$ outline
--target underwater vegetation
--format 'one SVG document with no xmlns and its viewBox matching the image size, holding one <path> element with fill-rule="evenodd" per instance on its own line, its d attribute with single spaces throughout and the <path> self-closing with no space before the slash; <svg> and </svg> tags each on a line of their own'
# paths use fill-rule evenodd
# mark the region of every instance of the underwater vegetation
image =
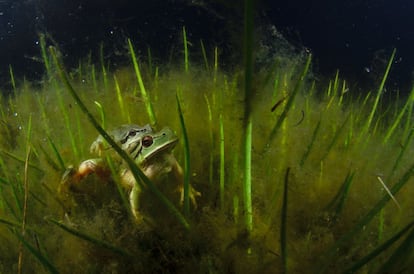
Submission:
<svg viewBox="0 0 414 274">
<path fill-rule="evenodd" d="M 414 221 L 413 207 L 414 179 L 412 110 L 414 101 L 414 88 L 408 97 L 389 104 L 382 99 L 383 89 L 395 55 L 393 51 L 382 81 L 376 89 L 361 95 L 351 94 L 348 83 L 337 75 L 324 87 L 309 78 L 311 56 L 281 56 L 270 66 L 244 73 L 237 69 L 226 71 L 220 68 L 219 48 L 210 53 L 200 42 L 201 62 L 192 61 L 183 28 L 184 58 L 176 64 L 157 64 L 149 57 L 145 62 L 136 54 L 134 41 L 126 42 L 132 66 L 113 69 L 101 59 L 100 65 L 83 60 L 77 68 L 66 73 L 58 49 L 46 47 L 45 36 L 40 37 L 42 58 L 47 72 L 40 87 L 28 82 L 15 80 L 10 68 L 13 93 L 1 98 L 0 150 L 0 273 L 314 273 L 408 273 L 413 269 Z M 184 170 L 184 202 L 171 198 L 145 177 L 125 152 L 112 143 L 106 132 L 125 124 L 150 125 L 157 131 L 168 125 L 180 137 L 173 153 Z M 96 157 L 89 152 L 89 147 L 100 134 L 125 161 L 142 187 L 140 206 L 151 205 L 146 217 L 155 221 L 148 228 L 137 225 L 131 214 L 126 191 L 120 185 L 119 173 L 114 171 L 106 183 L 92 173 L 87 180 L 88 191 L 74 193 L 73 209 L 69 213 L 58 191 L 62 176 L 70 165 L 76 166 L 84 160 Z M 190 185 L 201 193 L 195 208 L 190 202 Z M 248 95 L 244 92 L 247 85 L 251 88 Z"/>
</svg>

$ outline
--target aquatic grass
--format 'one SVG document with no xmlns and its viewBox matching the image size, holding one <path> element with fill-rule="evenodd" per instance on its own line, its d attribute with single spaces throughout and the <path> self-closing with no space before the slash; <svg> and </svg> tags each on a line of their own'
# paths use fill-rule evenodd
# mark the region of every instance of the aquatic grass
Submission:
<svg viewBox="0 0 414 274">
<path fill-rule="evenodd" d="M 13 153 L 7 151 L 1 150 L 0 149 L 0 153 L 4 154 L 4 155 L 9 157 L 9 158 L 13 159 L 18 162 L 23 164 L 25 163 L 25 159 L 13 154 Z M 44 172 L 38 165 L 31 163 L 29 163 L 29 167 L 33 169 L 43 173 Z"/>
<path fill-rule="evenodd" d="M 392 124 L 388 129 L 383 140 L 383 144 L 386 144 L 389 140 L 392 135 L 395 131 L 398 125 L 400 124 L 403 117 L 409 107 L 414 101 L 414 87 L 413 87 L 407 100 L 403 107 L 400 111 Z M 412 116 L 407 116 L 410 117 Z"/>
<path fill-rule="evenodd" d="M 321 122 L 321 120 L 319 120 L 313 132 L 310 143 L 308 145 L 305 152 L 304 153 L 300 161 L 300 165 L 302 168 L 311 151 L 314 144 L 320 128 Z"/>
<path fill-rule="evenodd" d="M 26 248 L 26 249 L 30 251 L 35 257 L 45 268 L 50 273 L 56 273 L 56 274 L 60 273 L 54 265 L 49 261 L 47 257 L 43 255 L 40 251 L 26 240 L 23 235 L 19 234 L 17 231 L 13 230 L 13 232 L 16 237 Z"/>
<path fill-rule="evenodd" d="M 252 189 L 251 174 L 251 160 L 252 138 L 252 131 L 253 123 L 252 114 L 253 86 L 253 69 L 254 65 L 253 60 L 253 44 L 254 18 L 253 14 L 254 4 L 253 0 L 244 0 L 244 43 L 243 47 L 244 65 L 244 104 L 243 127 L 243 135 L 244 137 L 243 144 L 244 166 L 243 164 L 244 172 L 243 187 L 244 207 L 245 227 L 248 232 L 252 231 L 253 227 L 253 218 L 252 197 L 251 193 Z"/>
<path fill-rule="evenodd" d="M 104 45 L 102 42 L 100 45 L 100 61 L 102 74 L 104 86 L 104 90 L 106 91 L 107 90 L 109 85 L 108 84 L 108 79 L 106 65 L 104 59 Z"/>
<path fill-rule="evenodd" d="M 49 55 L 47 54 L 46 43 L 45 35 L 44 33 L 40 33 L 39 36 L 39 41 L 43 63 L 45 67 L 46 73 L 48 77 L 48 81 L 52 79 L 52 71 L 51 66 L 49 60 Z"/>
<path fill-rule="evenodd" d="M 287 253 L 287 219 L 288 213 L 287 215 L 288 197 L 288 190 L 289 176 L 290 168 L 287 168 L 285 173 L 283 189 L 282 207 L 281 212 L 280 234 L 280 238 L 281 260 L 282 262 L 281 271 L 284 274 L 288 273 L 287 272 L 287 260 L 288 262 Z"/>
<path fill-rule="evenodd" d="M 354 273 L 374 259 L 376 257 L 382 254 L 392 245 L 396 242 L 414 226 L 414 222 L 411 222 L 389 239 L 380 245 L 368 254 L 356 262 L 351 266 L 342 272 L 348 274 Z M 386 270 L 392 263 L 387 266 L 386 262 L 382 267 L 380 267 L 382 273 L 392 273 Z M 403 257 L 404 253 L 400 255 L 400 251 L 393 254 L 397 254 L 399 258 Z M 393 263 L 392 257 L 388 261 Z M 406 252 L 408 250 L 403 251 Z M 409 237 L 406 238 L 409 239 Z"/>
<path fill-rule="evenodd" d="M 28 128 L 27 138 L 26 151 L 26 156 L 24 170 L 24 180 L 23 184 L 24 188 L 23 209 L 22 217 L 21 232 L 21 236 L 23 240 L 25 238 L 26 230 L 27 217 L 28 199 L 29 188 L 28 169 L 28 165 L 31 154 L 30 137 L 31 139 L 31 116 L 29 117 Z M 19 247 L 18 266 L 18 273 L 22 273 L 23 250 L 22 245 L 21 244 Z"/>
<path fill-rule="evenodd" d="M 150 120 L 151 125 L 154 126 L 157 124 L 157 121 L 149 95 L 146 90 L 143 81 L 139 67 L 138 60 L 135 53 L 132 43 L 130 39 L 127 39 L 129 50 L 135 73 L 137 81 L 138 82 L 141 94 L 144 101 L 148 116 Z"/>
<path fill-rule="evenodd" d="M 28 223 L 38 230 L 32 234 L 28 225 L 25 240 L 51 263 L 60 269 L 85 260 L 90 254 L 89 245 L 98 249 L 99 245 L 75 235 L 78 232 L 134 255 L 135 246 L 117 244 L 121 238 L 144 245 L 144 251 L 150 251 L 149 257 L 136 256 L 131 259 L 131 265 L 159 264 L 157 270 L 177 268 L 176 261 L 185 266 L 199 260 L 201 271 L 264 272 L 272 268 L 282 272 L 316 272 L 329 265 L 329 272 L 360 271 L 374 271 L 396 254 L 387 268 L 392 273 L 397 265 L 409 265 L 411 257 L 403 252 L 403 242 L 409 249 L 412 226 L 403 232 L 399 229 L 405 226 L 411 202 L 407 197 L 412 179 L 407 179 L 406 188 L 397 195 L 393 192 L 409 166 L 409 154 L 412 149 L 412 123 L 409 118 L 414 103 L 397 103 L 390 108 L 382 107 L 380 99 L 368 132 L 370 138 L 356 138 L 367 123 L 366 119 L 372 108 L 373 95 L 347 96 L 348 83 L 340 79 L 338 71 L 334 74 L 328 89 L 313 81 L 299 90 L 266 155 L 260 153 L 264 143 L 286 107 L 303 69 L 303 64 L 296 63 L 286 69 L 275 62 L 266 67 L 254 69 L 250 110 L 254 114 L 251 118 L 250 139 L 246 141 L 243 110 L 245 102 L 241 93 L 243 87 L 239 71 L 220 71 L 217 57 L 220 50 L 216 47 L 214 51 L 214 62 L 190 65 L 187 71 L 161 67 L 160 74 L 153 64 L 149 72 L 147 86 L 153 90 L 150 97 L 154 106 L 169 104 L 169 108 L 157 109 L 157 118 L 173 127 L 180 119 L 170 119 L 174 106 L 171 100 L 174 95 L 174 82 L 200 76 L 197 81 L 180 84 L 180 90 L 191 90 L 200 87 L 204 97 L 181 92 L 177 104 L 181 104 L 191 151 L 191 165 L 203 193 L 197 217 L 191 219 L 191 233 L 182 229 L 180 219 L 166 234 L 158 233 L 157 227 L 151 227 L 155 231 L 141 233 L 124 226 L 114 231 L 112 227 L 106 227 L 104 238 L 92 236 L 97 224 L 92 223 L 88 233 L 64 223 L 75 231 L 74 235 L 50 222 L 38 222 L 45 215 L 57 220 L 60 216 L 55 181 L 65 168 L 65 158 L 72 154 L 70 140 L 61 116 L 55 117 L 55 113 L 60 111 L 54 87 L 59 87 L 64 101 L 64 107 L 69 114 L 72 129 L 81 155 L 90 131 L 89 124 L 81 123 L 83 112 L 76 107 L 78 103 L 67 103 L 66 88 L 58 79 L 46 83 L 37 94 L 38 105 L 25 107 L 30 90 L 26 87 L 17 87 L 17 97 L 3 101 L 5 107 L 1 108 L 4 122 L 12 126 L 27 124 L 29 114 L 33 112 L 33 153 L 29 163 L 37 165 L 45 174 L 29 170 L 29 184 L 40 179 L 41 187 L 31 187 L 29 194 Z M 107 75 L 104 81 L 101 70 L 95 71 L 88 58 L 86 65 L 82 62 L 71 76 L 77 81 L 79 76 L 96 82 L 96 87 L 100 87 L 106 81 L 112 88 L 102 92 L 87 93 L 88 86 L 79 84 L 74 92 L 92 94 L 108 115 L 110 103 L 117 108 L 106 117 L 106 124 L 123 122 L 130 118 L 128 112 L 142 114 L 146 120 L 146 111 L 140 102 L 127 101 L 138 92 L 133 66 L 128 70 L 117 70 L 112 80 L 109 64 L 104 66 Z M 16 202 L 24 208 L 23 158 L 27 131 L 25 126 L 14 135 L 18 141 L 17 147 L 2 146 L 0 158 L 0 199 L 3 204 L 0 208 L 1 238 L 11 229 L 21 232 L 22 212 Z M 354 228 L 382 199 L 385 193 L 375 180 L 379 172 L 400 205 L 401 210 L 391 211 L 395 204 L 384 205 L 361 229 Z M 85 269 L 92 269 L 95 262 L 107 270 L 111 261 L 121 273 L 129 269 L 122 262 L 122 255 L 110 254 L 110 260 L 106 248 L 100 248 L 93 260 L 85 262 Z M 67 250 L 61 256 L 77 255 L 67 260 L 55 257 L 49 259 L 45 250 L 54 250 L 62 241 L 66 244 L 81 242 L 80 250 Z M 116 197 L 116 207 L 102 207 L 103 212 L 129 208 L 128 199 L 119 184 L 117 176 L 113 176 L 121 198 Z M 251 210 L 251 231 L 249 231 L 245 201 L 249 202 L 244 186 L 250 186 Z M 338 237 L 356 229 L 354 233 L 335 248 L 333 254 L 328 254 L 337 243 Z M 306 116 L 300 126 L 294 125 L 302 107 Z M 250 185 L 244 182 L 244 166 L 250 168 Z M 388 134 L 387 150 L 377 149 Z M 277 102 L 276 111 L 270 113 L 269 102 Z M 114 218 L 105 215 L 104 221 L 118 221 L 121 215 Z M 42 271 L 42 265 L 35 263 L 33 271 Z M 53 74 L 60 73 L 55 64 L 51 63 Z M 34 256 L 25 251 L 24 262 Z M 75 218 L 81 223 L 86 221 L 82 215 Z M 46 245 L 44 249 L 39 247 L 37 238 Z M 250 154 L 245 162 L 244 154 L 248 149 Z M 16 223 L 16 227 L 6 224 L 9 220 Z M 17 247 L 18 241 L 12 237 L 11 242 Z M 146 188 L 146 183 L 137 179 L 139 184 Z M 18 111 L 19 117 L 13 117 L 13 111 Z M 232 246 L 223 252 L 221 246 Z M 286 170 L 295 167 L 295 174 Z M 101 122 L 99 110 L 95 116 Z M 114 172 L 109 159 L 108 166 Z M 20 160 L 15 161 L 8 153 Z"/>
<path fill-rule="evenodd" d="M 123 119 L 128 121 L 128 123 L 131 123 L 131 119 L 129 114 L 128 112 L 128 116 L 126 113 L 124 101 L 124 99 L 121 93 L 121 91 L 116 75 L 114 75 L 114 82 L 117 95 L 117 99 L 121 113 L 121 115 Z"/>
<path fill-rule="evenodd" d="M 95 65 L 92 64 L 91 69 L 91 77 L 93 89 L 96 92 L 94 93 L 98 93 L 98 86 L 96 76 L 96 72 Z"/>
<path fill-rule="evenodd" d="M 209 64 L 207 56 L 205 47 L 202 39 L 200 39 L 200 45 L 201 49 L 204 62 L 206 71 L 209 72 L 210 70 Z"/>
<path fill-rule="evenodd" d="M 218 49 L 219 48 L 215 47 L 214 54 L 214 69 L 213 82 L 215 85 L 217 81 L 218 67 Z"/>
<path fill-rule="evenodd" d="M 186 32 L 185 26 L 183 26 L 182 29 L 183 40 L 184 52 L 184 68 L 186 73 L 188 73 L 189 69 L 189 61 L 188 44 Z"/>
<path fill-rule="evenodd" d="M 101 105 L 98 101 L 94 101 L 95 106 L 96 105 L 101 118 L 101 127 L 104 129 L 106 129 L 106 123 L 105 114 L 102 104 Z"/>
<path fill-rule="evenodd" d="M 58 162 L 61 171 L 65 170 L 66 166 L 60 153 L 55 144 L 51 138 L 50 136 L 47 136 L 48 143 L 52 150 Z"/>
<path fill-rule="evenodd" d="M 60 112 L 62 116 L 66 131 L 70 141 L 71 147 L 76 159 L 80 159 L 80 153 L 78 149 L 78 143 L 74 135 L 74 131 L 72 129 L 71 122 L 70 124 L 69 114 L 67 109 L 64 104 L 64 101 L 62 96 L 62 92 L 60 88 L 59 87 L 56 91 Z"/>
<path fill-rule="evenodd" d="M 213 150 L 214 146 L 213 127 L 213 116 L 211 106 L 207 95 L 205 93 L 204 96 L 205 99 L 208 112 L 208 116 L 209 128 L 208 132 L 209 132 L 210 147 L 209 160 L 209 185 L 212 185 L 213 183 L 213 171 L 214 157 Z"/>
<path fill-rule="evenodd" d="M 410 131 L 412 126 L 412 122 L 411 119 L 406 119 L 405 125 L 403 125 L 403 129 L 404 128 L 402 136 L 405 137 L 409 135 L 409 131 Z M 412 100 L 408 106 L 407 109 L 407 113 L 406 117 L 412 117 L 413 110 L 414 104 L 414 100 Z"/>
<path fill-rule="evenodd" d="M 305 78 L 308 72 L 312 58 L 312 54 L 309 54 L 306 62 L 302 72 L 300 75 L 299 79 L 297 81 L 293 90 L 289 96 L 287 100 L 286 104 L 275 125 L 269 135 L 268 140 L 268 148 L 270 147 L 277 133 L 283 122 L 286 118 L 289 111 L 293 105 L 295 98 L 302 86 L 305 80 Z"/>
<path fill-rule="evenodd" d="M 190 225 L 185 218 L 176 208 L 157 188 L 142 172 L 131 158 L 127 154 L 126 152 L 122 150 L 108 134 L 99 124 L 96 120 L 88 110 L 75 91 L 69 81 L 63 69 L 56 56 L 55 50 L 54 48 L 50 48 L 51 53 L 61 79 L 68 90 L 83 112 L 87 117 L 90 122 L 94 127 L 100 134 L 128 165 L 137 183 L 142 181 L 155 195 L 177 219 L 186 229 L 190 229 Z M 132 46 L 129 39 L 130 46 Z"/>
<path fill-rule="evenodd" d="M 189 194 L 190 190 L 190 179 L 191 171 L 190 162 L 191 164 L 190 157 L 190 148 L 188 136 L 185 124 L 184 118 L 181 107 L 180 100 L 179 96 L 177 91 L 176 96 L 177 110 L 179 115 L 179 119 L 183 137 L 184 153 L 184 180 L 183 191 L 184 198 L 183 196 L 184 215 L 188 217 L 189 216 L 190 208 Z"/>
<path fill-rule="evenodd" d="M 116 166 L 112 159 L 113 158 L 108 155 L 107 154 L 106 161 L 107 163 L 112 175 L 116 175 L 112 177 L 116 184 L 117 189 L 123 205 L 131 220 L 135 220 L 131 210 L 130 204 L 125 194 L 125 192 L 121 182 L 120 181 L 119 176 L 117 176 L 118 172 L 116 169 Z"/>
<path fill-rule="evenodd" d="M 336 255 L 339 250 L 344 244 L 350 240 L 368 224 L 385 206 L 392 197 L 387 193 L 383 198 L 376 203 L 348 232 L 343 235 L 338 239 L 336 241 L 332 247 L 326 251 L 327 256 L 325 264 L 320 270 L 321 273 L 324 273 L 331 262 L 330 260 Z M 391 194 L 395 196 L 399 191 L 408 181 L 414 174 L 414 164 L 412 164 L 406 171 L 402 176 L 390 189 Z"/>
<path fill-rule="evenodd" d="M 75 236 L 80 239 L 84 240 L 93 244 L 96 246 L 103 248 L 112 252 L 119 255 L 128 257 L 129 258 L 134 258 L 133 254 L 131 254 L 123 249 L 113 245 L 107 242 L 85 233 L 66 225 L 52 218 L 45 218 L 45 220 L 55 225 L 61 229 Z"/>
<path fill-rule="evenodd" d="M 409 147 L 412 137 L 414 133 L 414 129 L 411 129 L 408 136 L 405 138 L 405 142 L 402 145 L 402 147 L 391 169 L 390 174 L 388 177 L 388 178 L 392 178 L 398 167 L 401 162 L 402 158 Z"/>
<path fill-rule="evenodd" d="M 411 262 L 412 265 L 414 242 L 414 230 L 412 229 L 409 234 L 394 252 L 391 256 L 380 268 L 384 273 L 403 273 L 406 268 L 404 265 Z M 412 228 L 413 222 L 412 221 L 409 225 L 394 237 L 399 236 L 399 234 L 403 234 L 408 227 Z"/>
<path fill-rule="evenodd" d="M 36 94 L 37 101 L 37 105 L 39 106 L 41 114 L 41 116 L 43 124 L 45 130 L 47 135 L 50 136 L 51 132 L 51 130 L 48 121 L 48 117 L 46 113 L 46 109 L 44 104 L 41 99 L 40 94 Z"/>
<path fill-rule="evenodd" d="M 328 205 L 326 209 L 332 212 L 333 212 L 332 217 L 332 224 L 335 224 L 339 218 L 339 217 L 343 210 L 345 203 L 345 202 L 348 197 L 351 186 L 354 178 L 355 172 L 351 171 L 349 171 L 344 181 L 341 186 L 336 195 Z"/>
<path fill-rule="evenodd" d="M 9 74 L 12 87 L 13 92 L 16 96 L 16 85 L 13 69 L 11 65 L 9 65 Z"/>
<path fill-rule="evenodd" d="M 220 175 L 219 184 L 220 202 L 220 206 L 222 210 L 224 209 L 225 189 L 225 143 L 224 128 L 223 117 L 221 112 L 220 111 L 219 118 L 219 125 L 220 155 Z"/>
<path fill-rule="evenodd" d="M 392 53 L 384 73 L 382 80 L 378 89 L 377 92 L 374 103 L 371 110 L 366 123 L 362 131 L 361 132 L 361 136 L 367 134 L 371 126 L 374 115 L 376 112 L 380 98 L 382 94 L 384 87 L 386 81 L 389 73 L 396 53 L 396 49 L 394 49 Z"/>
<path fill-rule="evenodd" d="M 334 136 L 329 144 L 322 157 L 321 158 L 322 161 L 326 159 L 333 147 L 337 142 L 345 127 L 346 126 L 351 114 L 348 114 L 347 116 L 339 128 L 340 129 L 337 129 L 334 135 Z"/>
<path fill-rule="evenodd" d="M 149 75 L 153 76 L 152 75 L 153 67 L 152 58 L 151 49 L 148 45 L 147 49 L 148 67 Z"/>
</svg>

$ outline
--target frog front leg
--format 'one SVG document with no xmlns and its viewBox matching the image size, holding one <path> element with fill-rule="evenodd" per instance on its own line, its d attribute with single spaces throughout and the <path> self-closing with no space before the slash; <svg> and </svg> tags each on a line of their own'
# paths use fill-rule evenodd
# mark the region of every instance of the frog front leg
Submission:
<svg viewBox="0 0 414 274">
<path fill-rule="evenodd" d="M 122 184 L 125 189 L 129 190 L 129 197 L 130 209 L 133 216 L 135 220 L 138 224 L 142 223 L 144 217 L 140 214 L 139 209 L 139 201 L 142 190 L 138 183 L 136 181 L 132 173 L 129 169 L 124 169 L 121 173 L 120 175 Z"/>
<path fill-rule="evenodd" d="M 59 185 L 58 192 L 61 198 L 66 211 L 69 212 L 72 205 L 72 196 L 73 192 L 84 192 L 80 186 L 83 179 L 90 174 L 95 173 L 98 177 L 106 179 L 110 176 L 110 172 L 108 168 L 104 165 L 103 160 L 99 158 L 94 159 L 90 159 L 83 161 L 76 169 L 72 166 L 68 167 L 64 173 L 62 177 L 61 181 Z"/>
<path fill-rule="evenodd" d="M 93 159 L 89 159 L 82 162 L 76 170 L 73 166 L 68 167 L 62 177 L 61 182 L 59 187 L 59 191 L 63 191 L 68 190 L 75 186 L 75 189 L 77 184 L 84 178 L 89 174 L 94 173 L 101 178 L 108 178 L 110 172 L 107 167 L 103 164 L 103 160 L 100 158 Z"/>
</svg>

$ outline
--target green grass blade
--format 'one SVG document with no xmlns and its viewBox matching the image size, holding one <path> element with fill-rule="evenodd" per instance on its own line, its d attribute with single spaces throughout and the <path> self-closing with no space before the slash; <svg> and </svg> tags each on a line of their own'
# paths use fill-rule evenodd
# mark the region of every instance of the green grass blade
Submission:
<svg viewBox="0 0 414 274">
<path fill-rule="evenodd" d="M 208 112 L 209 130 L 210 147 L 209 164 L 209 185 L 212 185 L 213 183 L 213 175 L 214 155 L 213 150 L 214 146 L 213 127 L 213 122 L 211 106 L 208 98 L 206 94 L 204 94 L 204 96 L 206 103 Z"/>
<path fill-rule="evenodd" d="M 189 215 L 190 204 L 189 200 L 190 182 L 190 173 L 191 175 L 190 166 L 190 150 L 189 141 L 186 128 L 185 125 L 184 117 L 182 111 L 180 103 L 180 100 L 177 93 L 176 95 L 177 107 L 179 115 L 179 118 L 183 136 L 184 150 L 184 205 L 184 212 L 185 216 Z"/>
<path fill-rule="evenodd" d="M 348 114 L 348 115 L 338 130 L 336 131 L 334 136 L 328 146 L 324 154 L 321 159 L 323 161 L 328 156 L 330 151 L 331 151 L 333 147 L 337 142 L 339 138 L 339 137 L 348 121 L 351 114 Z"/>
<path fill-rule="evenodd" d="M 347 197 L 348 197 L 349 192 L 355 173 L 350 171 L 347 175 L 341 187 L 335 197 L 330 203 L 328 206 L 329 209 L 332 209 L 336 204 L 336 207 L 334 211 L 334 214 L 332 218 L 332 222 L 335 223 L 338 219 L 344 207 L 345 202 Z"/>
<path fill-rule="evenodd" d="M 287 168 L 286 171 L 284 181 L 283 196 L 283 200 L 281 212 L 281 219 L 280 236 L 281 256 L 282 264 L 282 268 L 281 272 L 284 274 L 288 273 L 287 272 L 287 216 L 288 194 L 288 184 L 290 168 Z"/>
<path fill-rule="evenodd" d="M 115 87 L 117 94 L 117 98 L 118 102 L 121 112 L 122 118 L 130 123 L 131 123 L 129 115 L 127 117 L 126 113 L 124 101 L 119 84 L 117 80 L 117 78 L 114 74 L 114 79 Z"/>
<path fill-rule="evenodd" d="M 8 220 L 1 218 L 0 219 L 0 223 L 2 223 L 11 227 L 18 228 L 20 228 L 21 227 L 21 223 L 20 222 L 16 222 Z"/>
<path fill-rule="evenodd" d="M 155 126 L 157 123 L 156 118 L 150 98 L 145 88 L 141 74 L 139 67 L 138 61 L 131 41 L 132 40 L 128 39 L 128 44 L 131 57 L 132 60 L 135 73 L 139 86 L 141 94 L 144 100 L 144 101 L 150 121 L 151 125 Z"/>
<path fill-rule="evenodd" d="M 213 83 L 216 84 L 217 82 L 218 65 L 218 49 L 219 48 L 215 47 L 214 56 L 214 68 Z"/>
<path fill-rule="evenodd" d="M 359 232 L 381 211 L 391 198 L 391 196 L 387 193 L 380 201 L 376 203 L 374 207 L 356 224 L 344 235 L 338 239 L 335 243 L 327 252 L 327 263 L 321 270 L 321 274 L 326 270 L 330 263 L 330 261 L 337 253 L 342 246 L 347 242 L 351 240 L 353 236 Z M 414 163 L 403 175 L 398 182 L 393 185 L 394 186 L 390 188 L 390 192 L 395 196 L 398 192 L 408 181 L 414 174 Z"/>
<path fill-rule="evenodd" d="M 46 71 L 47 75 L 49 77 L 49 81 L 52 77 L 52 75 L 51 66 L 49 60 L 49 59 L 46 48 L 46 44 L 45 35 L 42 33 L 40 33 L 39 36 L 40 46 L 41 50 L 41 54 L 42 58 Z"/>
<path fill-rule="evenodd" d="M 220 206 L 222 210 L 224 209 L 225 187 L 225 141 L 224 130 L 223 117 L 221 113 L 220 114 L 219 118 L 220 138 Z"/>
<path fill-rule="evenodd" d="M 96 75 L 96 70 L 95 65 L 92 65 L 91 68 L 91 77 L 93 89 L 96 92 L 94 93 L 98 93 L 98 87 Z"/>
<path fill-rule="evenodd" d="M 414 129 L 411 129 L 408 136 L 407 136 L 405 141 L 399 154 L 392 168 L 389 176 L 387 177 L 391 179 L 397 169 L 402 159 L 402 158 L 409 147 L 412 137 L 414 133 Z"/>
<path fill-rule="evenodd" d="M 378 106 L 379 100 L 382 94 L 384 87 L 386 81 L 394 59 L 396 53 L 396 49 L 394 49 L 392 53 L 387 66 L 383 77 L 380 85 L 377 92 L 374 103 L 364 128 L 362 132 L 363 135 L 367 133 L 372 123 L 373 118 Z"/>
<path fill-rule="evenodd" d="M 75 229 L 60 222 L 51 218 L 45 218 L 48 222 L 52 223 L 63 230 L 79 238 L 89 242 L 99 247 L 104 248 L 114 253 L 122 256 L 126 256 L 131 258 L 134 256 L 133 255 L 122 249 L 111 244 L 96 238 L 92 236 L 80 231 Z"/>
<path fill-rule="evenodd" d="M 100 114 L 101 120 L 101 126 L 104 130 L 106 128 L 105 117 L 105 113 L 103 107 L 98 101 L 94 101 L 94 103 L 97 107 Z"/>
<path fill-rule="evenodd" d="M 203 40 L 200 39 L 200 44 L 203 58 L 206 70 L 208 72 L 210 71 L 209 64 L 205 48 L 203 41 Z"/>
<path fill-rule="evenodd" d="M 414 100 L 414 85 L 413 88 L 411 90 L 410 95 L 407 101 L 399 113 L 393 124 L 389 128 L 383 140 L 383 144 L 386 144 L 389 140 L 393 133 L 397 127 L 401 122 L 402 118 L 406 112 L 407 108 L 411 105 Z M 407 116 L 410 117 L 412 116 Z"/>
<path fill-rule="evenodd" d="M 105 91 L 107 90 L 108 86 L 108 82 L 106 66 L 104 60 L 104 50 L 103 43 L 101 43 L 100 46 L 100 60 L 102 73 L 103 77 L 104 87 Z"/>
<path fill-rule="evenodd" d="M 120 195 L 122 203 L 127 212 L 131 219 L 135 218 L 134 217 L 132 213 L 129 201 L 127 197 L 126 196 L 125 190 L 120 181 L 120 180 L 119 176 L 112 176 L 112 177 L 115 181 L 119 195 Z M 106 159 L 106 161 L 110 170 L 112 175 L 118 174 L 118 170 L 117 172 L 113 159 L 109 155 Z"/>
<path fill-rule="evenodd" d="M 301 74 L 300 77 L 296 83 L 294 90 L 292 92 L 289 97 L 285 107 L 283 111 L 279 117 L 269 136 L 268 141 L 268 145 L 269 147 L 272 142 L 283 122 L 285 120 L 290 109 L 293 105 L 294 100 L 297 94 L 301 88 L 304 82 L 304 81 L 309 69 L 312 57 L 312 56 L 313 55 L 309 54 L 307 61 Z"/>
<path fill-rule="evenodd" d="M 50 155 L 40 143 L 38 146 L 40 150 L 43 154 L 47 163 L 50 166 L 56 171 L 62 171 L 62 170 L 58 163 L 55 162 Z"/>
<path fill-rule="evenodd" d="M 9 71 L 10 79 L 12 86 L 14 94 L 16 95 L 16 86 L 15 79 L 12 67 L 13 66 L 9 65 Z"/>
<path fill-rule="evenodd" d="M 385 264 L 380 268 L 382 273 L 403 273 L 405 263 L 411 263 L 414 255 L 413 253 L 414 247 L 414 230 L 413 228 L 406 238 L 395 251 Z M 410 227 L 412 227 L 413 223 L 409 223 Z"/>
<path fill-rule="evenodd" d="M 59 272 L 55 266 L 38 250 L 32 245 L 24 239 L 24 237 L 17 232 L 15 231 L 13 231 L 15 235 L 18 239 L 36 258 L 50 273 L 59 273 Z"/>
<path fill-rule="evenodd" d="M 304 153 L 300 162 L 300 165 L 302 168 L 311 151 L 314 143 L 316 139 L 316 137 L 320 128 L 321 122 L 321 120 L 319 120 L 313 132 L 311 140 L 309 144 L 306 149 L 305 153 Z"/>
<path fill-rule="evenodd" d="M 66 168 L 65 164 L 61 155 L 58 150 L 56 146 L 50 137 L 51 136 L 47 136 L 48 140 L 48 142 L 57 159 L 61 170 L 65 170 Z"/>
<path fill-rule="evenodd" d="M 185 26 L 184 25 L 182 29 L 183 37 L 184 55 L 184 60 L 185 72 L 187 73 L 189 69 L 189 63 L 188 48 L 188 44 L 186 32 Z"/>
<path fill-rule="evenodd" d="M 245 0 L 244 3 L 244 75 L 244 103 L 243 133 L 244 139 L 244 179 L 243 183 L 244 205 L 244 209 L 245 225 L 248 232 L 251 232 L 253 228 L 253 213 L 251 191 L 252 191 L 251 180 L 251 170 L 252 136 L 252 124 L 253 124 L 251 111 L 253 98 L 253 69 L 254 65 L 253 58 L 253 44 L 254 18 L 253 14 L 254 4 L 254 0 Z"/>
<path fill-rule="evenodd" d="M 25 159 L 22 158 L 13 154 L 13 153 L 6 151 L 0 150 L 0 153 L 2 153 L 7 156 L 23 164 L 25 163 Z M 34 169 L 35 170 L 39 171 L 43 173 L 44 172 L 39 166 L 35 164 L 29 163 L 29 167 Z"/>
<path fill-rule="evenodd" d="M 152 56 L 151 49 L 148 45 L 147 49 L 148 65 L 149 75 L 152 75 Z"/>
<path fill-rule="evenodd" d="M 148 179 L 138 167 L 136 164 L 125 151 L 122 150 L 118 145 L 99 124 L 89 111 L 80 98 L 70 83 L 61 65 L 57 59 L 56 54 L 53 47 L 51 49 L 51 53 L 54 61 L 58 69 L 59 75 L 67 89 L 75 100 L 82 111 L 87 117 L 90 122 L 99 133 L 118 154 L 127 164 L 131 171 L 137 183 L 142 181 L 155 195 L 177 219 L 187 230 L 191 227 L 185 218 L 177 209 L 157 188 L 152 181 Z"/>
<path fill-rule="evenodd" d="M 359 260 L 350 267 L 345 271 L 343 273 L 349 274 L 354 273 L 373 259 L 382 253 L 398 240 L 413 227 L 414 223 L 414 222 L 411 222 L 388 240 L 376 248 L 371 252 L 367 255 Z M 392 273 L 390 272 L 385 271 L 386 267 L 386 265 L 380 268 L 382 273 Z M 390 259 L 391 260 L 392 256 Z"/>
</svg>

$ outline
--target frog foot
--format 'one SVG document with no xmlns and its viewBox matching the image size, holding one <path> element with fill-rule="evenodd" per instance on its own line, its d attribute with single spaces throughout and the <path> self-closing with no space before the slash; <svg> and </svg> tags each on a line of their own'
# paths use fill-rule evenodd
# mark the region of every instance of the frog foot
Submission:
<svg viewBox="0 0 414 274">
<path fill-rule="evenodd" d="M 201 195 L 201 193 L 196 190 L 190 185 L 189 188 L 189 197 L 191 202 L 195 209 L 197 208 L 197 206 L 196 197 L 200 197 Z M 182 206 L 184 202 L 184 187 L 182 186 L 180 186 L 178 191 L 180 192 L 180 205 Z"/>
</svg>

